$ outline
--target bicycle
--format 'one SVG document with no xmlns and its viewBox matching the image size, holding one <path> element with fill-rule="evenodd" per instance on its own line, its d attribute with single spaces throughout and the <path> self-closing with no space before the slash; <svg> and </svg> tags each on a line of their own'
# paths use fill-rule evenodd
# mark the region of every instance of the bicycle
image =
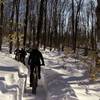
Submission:
<svg viewBox="0 0 100 100">
<path fill-rule="evenodd" d="M 32 93 L 35 94 L 36 94 L 36 90 L 38 85 L 38 66 L 35 66 L 33 73 L 33 74 L 32 78 L 33 76 L 32 80 Z"/>
<path fill-rule="evenodd" d="M 15 55 L 15 60 L 20 61 L 20 54 L 16 54 L 18 55 Z"/>
</svg>

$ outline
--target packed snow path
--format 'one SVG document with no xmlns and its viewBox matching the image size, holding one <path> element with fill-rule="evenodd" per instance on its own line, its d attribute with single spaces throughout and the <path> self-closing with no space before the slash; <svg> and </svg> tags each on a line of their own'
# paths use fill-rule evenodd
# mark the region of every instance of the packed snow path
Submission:
<svg viewBox="0 0 100 100">
<path fill-rule="evenodd" d="M 44 56 L 45 60 L 45 66 L 42 66 L 42 77 L 40 81 L 39 80 L 39 85 L 37 89 L 37 93 L 36 96 L 32 95 L 31 90 L 31 88 L 29 88 L 29 83 L 27 85 L 27 89 L 25 94 L 24 97 L 25 97 L 24 100 L 89 100 L 87 99 L 95 100 L 99 100 L 100 98 L 100 80 L 95 81 L 94 83 L 90 83 L 88 77 L 87 72 L 86 74 L 86 69 L 84 69 L 84 64 L 83 66 L 81 62 L 80 64 L 80 61 L 70 57 L 65 59 L 65 61 L 62 60 L 62 55 L 59 55 L 58 52 L 42 52 Z M 29 79 L 28 78 L 28 83 L 29 81 Z"/>
<path fill-rule="evenodd" d="M 48 95 L 48 99 L 46 100 L 89 100 L 87 99 L 94 100 L 100 100 L 100 78 L 97 79 L 93 82 L 89 81 L 88 73 L 86 69 L 85 64 L 81 63 L 81 61 L 70 57 L 66 58 L 64 59 L 66 60 L 62 60 L 62 54 L 59 55 L 59 53 L 55 51 L 53 52 L 45 52 L 44 54 L 46 65 L 44 68 L 44 75 L 45 81 L 47 85 Z"/>
<path fill-rule="evenodd" d="M 59 57 L 57 58 L 53 56 L 51 56 L 51 59 L 49 55 L 47 55 L 49 56 L 45 58 L 46 63 L 45 70 L 44 75 L 45 73 L 45 80 L 47 84 L 48 96 L 48 100 L 78 100 L 73 90 L 68 82 L 69 81 L 65 78 L 69 77 L 67 76 L 67 72 L 66 71 L 60 63 L 63 63 L 58 60 L 59 58 Z"/>
<path fill-rule="evenodd" d="M 38 81 L 38 85 L 36 93 L 36 95 L 33 95 L 31 91 L 32 91 L 32 89 L 29 85 L 29 75 L 27 79 L 27 84 L 26 89 L 24 95 L 23 100 L 47 100 L 47 92 L 44 80 L 44 77 L 42 73 L 41 77 L 42 76 L 40 80 Z"/>
</svg>

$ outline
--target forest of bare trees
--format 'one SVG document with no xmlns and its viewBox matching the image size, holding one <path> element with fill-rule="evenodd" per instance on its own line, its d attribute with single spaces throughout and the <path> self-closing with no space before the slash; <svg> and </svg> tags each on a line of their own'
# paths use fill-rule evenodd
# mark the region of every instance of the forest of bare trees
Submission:
<svg viewBox="0 0 100 100">
<path fill-rule="evenodd" d="M 32 46 L 37 40 L 38 46 L 45 48 L 48 47 L 52 50 L 52 48 L 59 50 L 63 50 L 65 45 L 66 46 L 70 46 L 74 51 L 75 52 L 77 47 L 80 48 L 86 48 L 96 50 L 96 45 L 97 43 L 100 39 L 100 33 L 99 35 L 100 29 L 100 1 L 98 0 L 49 0 L 0 0 L 0 50 L 2 50 L 2 45 L 6 42 L 8 43 L 9 47 L 9 52 L 12 53 L 12 48 L 15 47 L 20 48 L 18 47 L 23 47 Z"/>
</svg>

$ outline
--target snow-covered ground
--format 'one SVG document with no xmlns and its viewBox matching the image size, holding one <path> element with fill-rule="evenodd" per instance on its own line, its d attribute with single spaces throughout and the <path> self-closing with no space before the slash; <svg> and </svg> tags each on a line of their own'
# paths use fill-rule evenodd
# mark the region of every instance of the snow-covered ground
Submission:
<svg viewBox="0 0 100 100">
<path fill-rule="evenodd" d="M 28 74 L 28 71 L 26 67 L 27 66 L 25 66 L 21 63 L 14 60 L 10 55 L 3 53 L 0 52 L 0 100 L 5 100 L 3 99 L 8 100 L 22 100 L 22 97 L 24 93 L 24 89 L 26 81 L 25 82 L 26 78 L 27 74 Z"/>
<path fill-rule="evenodd" d="M 84 63 L 82 65 L 81 61 L 70 57 L 66 58 L 64 59 L 66 60 L 62 60 L 63 58 L 56 52 L 49 53 L 51 52 L 49 52 L 45 52 L 44 55 L 46 63 L 45 70 L 44 74 L 46 83 L 47 85 L 48 94 L 50 98 L 48 99 L 51 100 L 89 100 L 87 99 L 94 100 L 100 100 L 100 77 L 94 81 L 95 82 L 90 81 L 87 70 Z"/>
<path fill-rule="evenodd" d="M 18 96 L 20 92 L 19 88 L 16 88 L 19 86 L 20 88 L 19 79 L 21 80 L 25 78 L 21 78 L 20 75 L 28 75 L 27 79 L 27 83 L 25 91 L 24 95 L 23 93 L 23 100 L 89 100 L 87 99 L 96 100 L 100 100 L 100 77 L 97 78 L 94 82 L 89 80 L 89 78 L 87 70 L 85 64 L 80 61 L 80 58 L 79 60 L 71 57 L 63 58 L 64 54 L 62 53 L 63 52 L 59 53 L 56 51 L 49 52 L 47 49 L 46 51 L 42 51 L 43 55 L 45 59 L 45 66 L 42 66 L 42 77 L 40 81 L 39 79 L 39 85 L 37 89 L 37 93 L 36 96 L 32 95 L 31 90 L 31 89 L 29 86 L 29 73 L 27 72 L 27 68 L 24 69 L 22 64 L 11 59 L 12 55 L 9 56 L 11 57 L 7 57 L 8 55 L 9 54 L 0 53 L 0 100 L 4 100 L 4 96 L 5 98 L 5 100 L 19 100 L 19 99 L 15 99 L 16 95 Z M 10 89 L 6 86 L 9 86 L 7 85 L 12 86 L 12 88 Z M 14 83 L 15 83 L 13 88 L 13 82 Z M 26 81 L 24 80 L 23 80 L 24 82 Z M 17 72 L 16 70 L 17 67 Z M 22 100 L 22 98 L 20 99 L 21 100 Z M 6 78 L 6 82 L 5 80 Z"/>
</svg>

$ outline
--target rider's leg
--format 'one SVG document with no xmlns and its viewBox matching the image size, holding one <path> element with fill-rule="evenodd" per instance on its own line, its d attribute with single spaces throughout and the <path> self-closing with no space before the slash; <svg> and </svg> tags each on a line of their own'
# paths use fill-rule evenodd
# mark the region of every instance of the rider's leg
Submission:
<svg viewBox="0 0 100 100">
<path fill-rule="evenodd" d="M 25 64 L 25 57 L 22 57 L 22 63 Z"/>
<path fill-rule="evenodd" d="M 23 64 L 25 64 L 25 57 L 23 57 Z"/>
<path fill-rule="evenodd" d="M 38 66 L 38 76 L 39 80 L 41 77 L 41 68 L 42 67 Z"/>
<path fill-rule="evenodd" d="M 34 69 L 33 66 L 30 66 L 30 86 L 32 86 L 33 77 L 33 73 Z"/>
</svg>

